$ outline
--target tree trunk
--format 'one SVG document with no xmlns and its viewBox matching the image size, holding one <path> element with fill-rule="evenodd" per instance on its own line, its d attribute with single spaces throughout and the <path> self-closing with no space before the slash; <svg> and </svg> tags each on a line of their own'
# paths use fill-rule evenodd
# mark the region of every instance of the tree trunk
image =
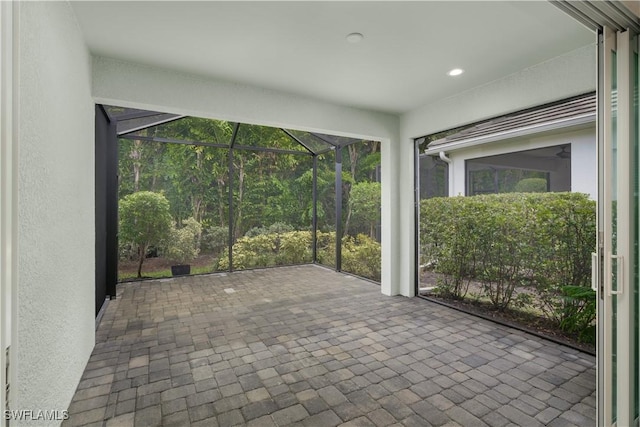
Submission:
<svg viewBox="0 0 640 427">
<path fill-rule="evenodd" d="M 137 273 L 137 278 L 141 278 L 141 271 L 144 260 L 146 255 L 147 247 L 146 245 L 142 246 L 139 246 L 138 250 L 139 252 L 139 261 Z"/>
<path fill-rule="evenodd" d="M 371 146 L 371 154 L 373 154 L 377 152 L 379 148 L 379 144 L 381 144 L 377 141 L 372 141 Z M 376 181 L 376 168 L 373 168 L 373 169 L 370 174 L 370 179 L 372 182 Z"/>
<path fill-rule="evenodd" d="M 194 196 L 192 200 L 192 209 L 193 217 L 197 222 L 201 223 L 204 215 L 204 211 L 203 207 L 204 203 L 203 197 L 199 196 Z"/>
<path fill-rule="evenodd" d="M 346 218 L 342 236 L 343 235 L 344 236 L 348 235 L 348 232 L 351 218 L 352 214 L 352 210 L 351 203 L 348 204 L 348 209 L 347 218 Z"/>
<path fill-rule="evenodd" d="M 240 156 L 240 163 L 237 167 L 239 175 L 238 184 L 239 191 L 238 192 L 238 198 L 236 224 L 235 228 L 234 233 L 235 238 L 238 239 L 242 234 L 242 204 L 243 200 L 245 171 L 244 170 L 244 158 Z"/>
<path fill-rule="evenodd" d="M 357 164 L 359 156 L 359 153 L 357 149 L 356 144 L 352 144 L 347 146 L 350 160 L 350 169 L 352 178 L 354 183 L 356 182 L 356 178 Z"/>
<path fill-rule="evenodd" d="M 217 184 L 218 194 L 218 205 L 220 224 L 221 227 L 224 227 L 225 223 L 226 216 L 224 213 L 224 193 L 223 188 L 225 184 L 224 180 L 220 179 L 217 180 L 218 186 Z M 231 189 L 228 190 L 231 191 Z"/>
<path fill-rule="evenodd" d="M 133 160 L 132 165 L 133 165 L 134 183 L 134 192 L 139 192 L 139 186 L 142 164 L 141 160 L 142 156 L 142 141 L 138 140 L 134 140 L 132 150 L 129 157 Z"/>
</svg>

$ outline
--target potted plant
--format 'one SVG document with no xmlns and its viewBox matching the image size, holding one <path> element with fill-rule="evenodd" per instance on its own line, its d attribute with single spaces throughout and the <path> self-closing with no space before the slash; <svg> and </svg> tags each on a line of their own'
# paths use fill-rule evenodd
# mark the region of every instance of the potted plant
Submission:
<svg viewBox="0 0 640 427">
<path fill-rule="evenodd" d="M 201 224 L 197 222 L 194 218 L 189 218 L 184 220 L 181 229 L 174 224 L 170 232 L 165 252 L 165 256 L 177 264 L 171 266 L 172 276 L 190 275 L 190 261 L 196 258 L 200 251 L 199 244 L 199 239 L 202 231 Z"/>
</svg>

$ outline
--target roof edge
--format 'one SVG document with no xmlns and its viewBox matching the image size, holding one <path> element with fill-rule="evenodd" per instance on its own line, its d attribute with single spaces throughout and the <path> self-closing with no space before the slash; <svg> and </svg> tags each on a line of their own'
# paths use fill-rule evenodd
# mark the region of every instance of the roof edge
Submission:
<svg viewBox="0 0 640 427">
<path fill-rule="evenodd" d="M 508 139 L 549 131 L 568 128 L 596 121 L 596 112 L 592 113 L 585 114 L 578 116 L 552 121 L 497 133 L 438 145 L 434 147 L 425 149 L 424 154 L 429 155 L 436 155 L 441 152 L 449 152 L 484 144 L 502 141 Z"/>
</svg>

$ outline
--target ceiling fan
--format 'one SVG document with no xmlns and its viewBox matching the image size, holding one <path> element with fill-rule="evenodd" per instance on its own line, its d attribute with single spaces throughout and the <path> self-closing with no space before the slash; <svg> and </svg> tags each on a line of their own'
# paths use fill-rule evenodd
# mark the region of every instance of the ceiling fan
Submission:
<svg viewBox="0 0 640 427">
<path fill-rule="evenodd" d="M 570 159 L 571 157 L 571 152 L 567 151 L 566 150 L 571 146 L 567 145 L 563 145 L 561 151 L 556 154 L 556 156 L 562 159 Z"/>
</svg>

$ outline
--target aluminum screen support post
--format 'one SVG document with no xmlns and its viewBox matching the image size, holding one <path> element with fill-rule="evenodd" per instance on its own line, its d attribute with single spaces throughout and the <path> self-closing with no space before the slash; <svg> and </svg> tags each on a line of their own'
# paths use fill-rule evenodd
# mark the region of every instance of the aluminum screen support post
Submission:
<svg viewBox="0 0 640 427">
<path fill-rule="evenodd" d="M 317 262 L 317 157 L 315 154 L 313 157 L 313 164 L 312 187 L 312 195 L 313 199 L 312 206 L 312 262 L 315 263 Z"/>
<path fill-rule="evenodd" d="M 229 272 L 233 272 L 233 254 L 232 256 L 233 249 L 234 237 L 233 214 L 233 176 L 234 172 L 233 163 L 233 155 L 235 140 L 236 140 L 240 124 L 236 123 L 234 127 L 229 147 L 228 156 L 228 171 L 229 175 L 228 194 L 228 206 L 229 222 L 228 226 L 229 230 L 228 239 L 228 250 Z"/>
<path fill-rule="evenodd" d="M 341 246 L 342 236 L 342 147 L 338 146 L 335 150 L 335 193 L 336 201 L 335 199 L 336 219 L 336 271 L 341 271 L 341 256 L 342 250 Z"/>
</svg>

